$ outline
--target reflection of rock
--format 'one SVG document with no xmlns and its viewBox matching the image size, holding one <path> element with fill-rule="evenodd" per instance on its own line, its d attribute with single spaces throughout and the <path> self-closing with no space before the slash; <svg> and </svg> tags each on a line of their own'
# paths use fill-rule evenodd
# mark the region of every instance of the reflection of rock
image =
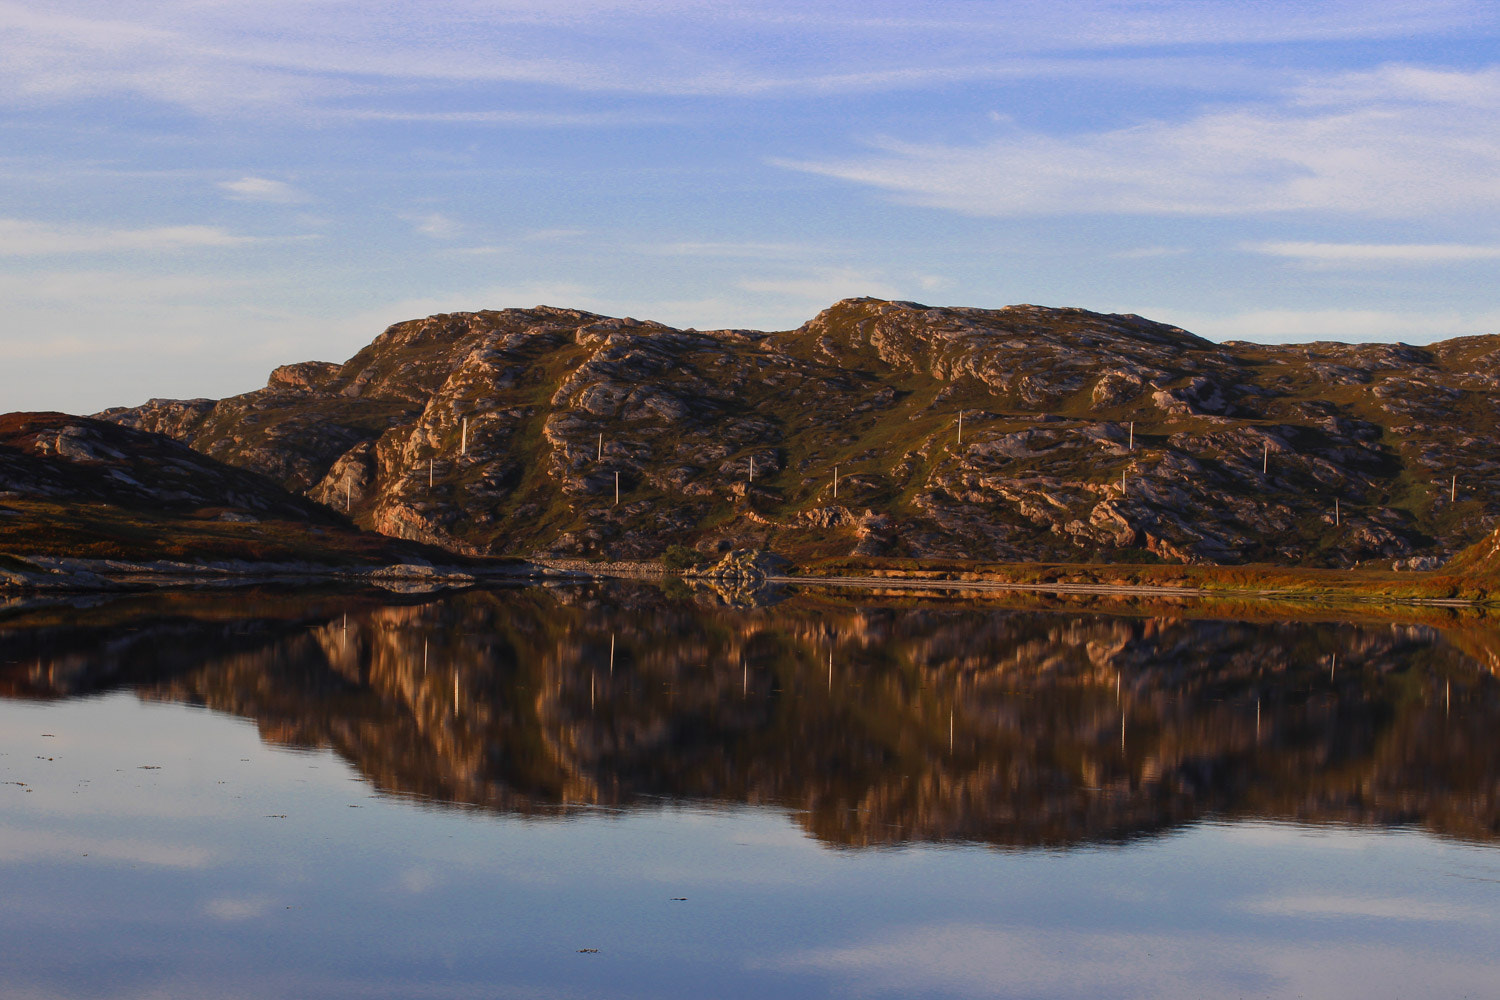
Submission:
<svg viewBox="0 0 1500 1000">
<path fill-rule="evenodd" d="M 854 845 L 954 838 L 1015 845 L 1084 843 L 1141 835 L 1212 815 L 1425 826 L 1438 832 L 1488 839 L 1500 838 L 1500 684 L 1473 657 L 1499 664 L 1493 632 L 1455 632 L 1467 653 L 1426 628 L 1263 624 L 929 607 L 847 607 L 800 595 L 771 608 L 738 611 L 681 604 L 648 587 L 467 593 L 426 605 L 353 606 L 345 618 L 332 597 L 309 609 L 286 597 L 274 616 L 225 624 L 217 610 L 195 619 L 186 607 L 113 629 L 79 624 L 0 633 L 0 690 L 13 696 L 85 693 L 128 683 L 144 697 L 187 701 L 254 719 L 267 741 L 333 748 L 382 790 L 512 812 L 547 812 L 581 805 L 657 803 L 664 797 L 779 804 L 825 841 Z"/>
<path fill-rule="evenodd" d="M 755 581 L 706 577 L 699 578 L 693 577 L 686 580 L 687 586 L 700 605 L 745 609 L 771 606 L 779 603 L 785 599 L 785 590 L 781 585 L 769 584 L 763 579 Z"/>
</svg>

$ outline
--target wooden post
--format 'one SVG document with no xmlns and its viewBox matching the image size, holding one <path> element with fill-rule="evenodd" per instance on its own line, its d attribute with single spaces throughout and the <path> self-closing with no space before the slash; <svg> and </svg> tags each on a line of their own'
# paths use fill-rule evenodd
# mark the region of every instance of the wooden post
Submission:
<svg viewBox="0 0 1500 1000">
<path fill-rule="evenodd" d="M 1133 439 L 1134 435 L 1133 430 L 1134 421 L 1129 421 L 1129 430 L 1128 451 L 1133 451 Z"/>
<path fill-rule="evenodd" d="M 617 469 L 614 474 L 615 484 L 615 497 L 614 502 L 616 506 L 619 501 L 619 494 L 620 490 L 619 481 L 619 473 Z"/>
<path fill-rule="evenodd" d="M 1340 524 L 1340 512 L 1339 499 L 1335 498 L 1335 525 L 1337 528 Z"/>
<path fill-rule="evenodd" d="M 836 500 L 838 496 L 838 468 L 835 464 L 833 471 L 833 496 Z"/>
<path fill-rule="evenodd" d="M 429 490 L 431 490 L 433 486 L 433 478 L 434 458 L 429 458 Z"/>
<path fill-rule="evenodd" d="M 1127 476 L 1126 472 L 1122 470 L 1121 481 L 1122 496 L 1128 495 L 1127 484 Z"/>
<path fill-rule="evenodd" d="M 349 480 L 346 477 L 346 514 L 351 510 L 351 488 Z"/>
<path fill-rule="evenodd" d="M 961 448 L 962 444 L 963 412 L 961 408 L 958 413 L 957 447 Z"/>
<path fill-rule="evenodd" d="M 1452 478 L 1450 488 L 1450 503 L 1456 502 L 1456 473 Z"/>
<path fill-rule="evenodd" d="M 1268 441 L 1264 442 L 1263 463 L 1263 475 L 1265 475 L 1268 471 L 1269 443 Z"/>
<path fill-rule="evenodd" d="M 611 637 L 609 667 L 610 676 L 613 676 L 615 661 L 616 635 L 612 632 Z"/>
<path fill-rule="evenodd" d="M 749 482 L 753 485 L 755 468 L 753 454 L 749 458 Z"/>
<path fill-rule="evenodd" d="M 598 436 L 598 443 L 596 455 L 596 461 L 602 461 L 602 443 L 603 435 L 601 431 Z"/>
<path fill-rule="evenodd" d="M 468 418 L 464 417 L 462 420 L 461 443 L 461 455 L 466 454 L 467 440 L 467 434 Z"/>
</svg>

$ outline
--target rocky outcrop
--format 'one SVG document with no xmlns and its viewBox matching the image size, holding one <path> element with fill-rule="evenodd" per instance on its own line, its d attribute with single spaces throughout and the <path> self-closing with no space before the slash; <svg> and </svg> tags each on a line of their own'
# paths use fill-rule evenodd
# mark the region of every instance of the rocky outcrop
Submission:
<svg viewBox="0 0 1500 1000">
<path fill-rule="evenodd" d="M 161 401 L 100 414 L 117 423 L 169 433 L 214 458 L 261 472 L 380 531 L 468 552 L 620 559 L 650 558 L 681 542 L 715 557 L 733 549 L 773 548 L 798 555 L 936 556 L 973 559 L 1290 563 L 1339 566 L 1446 557 L 1500 524 L 1500 447 L 1496 443 L 1500 337 L 1464 338 L 1421 348 L 1386 344 L 1219 345 L 1141 317 L 1023 306 L 984 311 L 857 298 L 838 303 L 794 332 L 696 331 L 551 307 L 442 315 L 395 325 L 344 365 L 305 363 L 278 368 L 264 389 L 221 401 Z"/>
</svg>

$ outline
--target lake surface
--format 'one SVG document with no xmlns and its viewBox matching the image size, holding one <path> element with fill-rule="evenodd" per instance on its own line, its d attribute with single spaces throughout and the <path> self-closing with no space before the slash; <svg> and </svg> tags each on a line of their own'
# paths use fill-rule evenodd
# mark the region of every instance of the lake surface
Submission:
<svg viewBox="0 0 1500 1000">
<path fill-rule="evenodd" d="M 182 997 L 1500 997 L 1500 644 L 1485 623 L 1437 619 L 1437 625 L 1243 622 L 804 593 L 754 609 L 716 606 L 713 597 L 622 586 L 490 591 L 436 598 L 266 592 L 88 602 L 15 610 L 0 619 L 0 995 L 7 998 Z"/>
</svg>

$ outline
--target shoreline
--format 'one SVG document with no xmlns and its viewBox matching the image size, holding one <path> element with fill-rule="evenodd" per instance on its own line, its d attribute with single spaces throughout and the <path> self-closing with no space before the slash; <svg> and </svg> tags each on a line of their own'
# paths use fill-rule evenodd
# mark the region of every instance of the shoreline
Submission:
<svg viewBox="0 0 1500 1000">
<path fill-rule="evenodd" d="M 488 584 L 552 583 L 612 579 L 716 583 L 747 591 L 773 587 L 821 587 L 851 590 L 989 594 L 1018 593 L 1198 601 L 1222 600 L 1363 605 L 1373 604 L 1482 609 L 1496 605 L 1494 600 L 1452 595 L 1389 592 L 1377 582 L 1337 576 L 1336 571 L 1305 572 L 1272 567 L 1274 574 L 1305 579 L 1314 589 L 1212 582 L 1212 567 L 1192 574 L 1211 578 L 1203 582 L 1153 582 L 1132 577 L 1118 566 L 1031 564 L 1016 568 L 1031 573 L 1061 573 L 1087 576 L 1108 572 L 1116 580 L 1026 580 L 980 569 L 946 571 L 885 569 L 872 573 L 788 574 L 672 570 L 659 563 L 617 561 L 596 563 L 567 559 L 536 559 L 497 565 L 449 565 L 412 562 L 363 566 L 232 561 L 199 564 L 165 560 L 146 562 L 35 556 L 11 560 L 27 568 L 10 568 L 0 561 L 0 594 L 73 593 L 120 593 L 172 589 L 218 589 L 267 584 L 312 585 L 337 583 L 371 586 L 403 594 L 482 587 Z M 1454 577 L 1412 572 L 1406 585 L 1431 583 L 1433 590 L 1452 589 Z"/>
</svg>

